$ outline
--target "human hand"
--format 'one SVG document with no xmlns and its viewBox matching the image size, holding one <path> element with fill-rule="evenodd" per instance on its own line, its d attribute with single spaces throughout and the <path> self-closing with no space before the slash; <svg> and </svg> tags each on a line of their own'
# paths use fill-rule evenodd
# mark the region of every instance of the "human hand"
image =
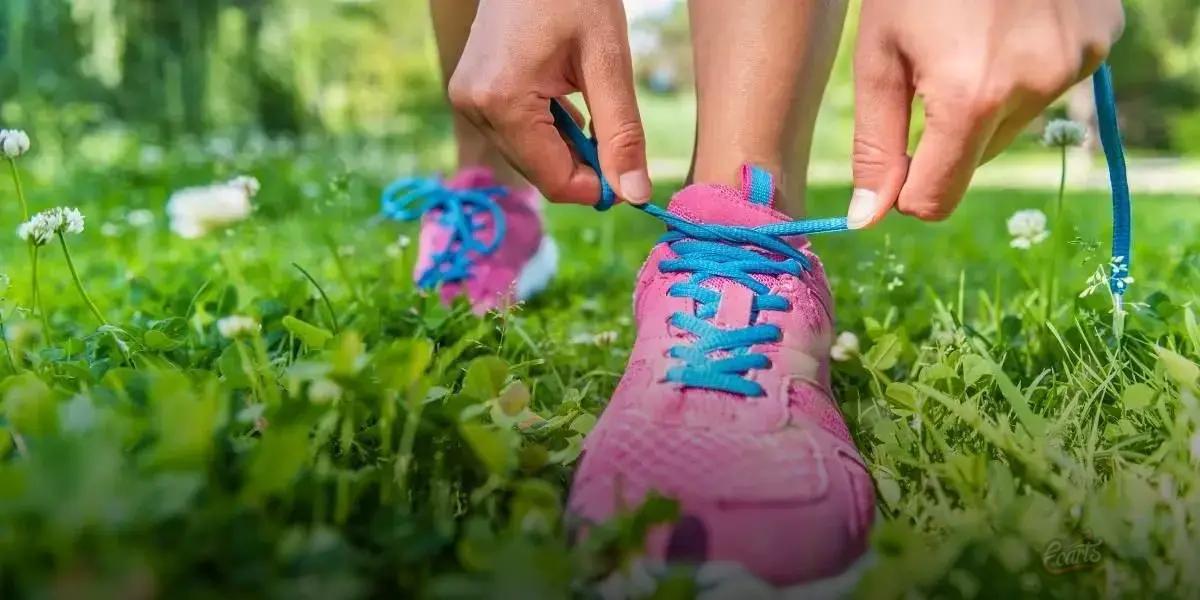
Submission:
<svg viewBox="0 0 1200 600">
<path fill-rule="evenodd" d="M 852 229 L 875 224 L 894 207 L 900 212 L 929 221 L 946 219 L 958 205 L 977 166 L 999 154 L 1047 106 L 1072 85 L 1092 75 L 1124 28 L 1124 15 L 1120 0 L 863 0 L 855 59 L 856 114 L 853 157 L 854 192 L 848 215 Z M 924 100 L 925 129 L 910 164 L 907 153 L 913 95 Z"/>
<path fill-rule="evenodd" d="M 609 180 L 617 197 L 640 204 L 650 199 L 651 187 L 646 165 L 645 136 L 636 101 L 625 14 L 621 0 L 482 0 L 464 52 L 448 85 L 451 104 L 484 133 L 527 178 L 551 200 L 594 205 L 601 194 L 599 176 L 573 152 L 555 128 L 548 104 L 557 97 L 580 123 L 583 117 L 563 97 L 576 91 L 582 92 L 592 117 L 602 171 L 615 177 Z"/>
</svg>

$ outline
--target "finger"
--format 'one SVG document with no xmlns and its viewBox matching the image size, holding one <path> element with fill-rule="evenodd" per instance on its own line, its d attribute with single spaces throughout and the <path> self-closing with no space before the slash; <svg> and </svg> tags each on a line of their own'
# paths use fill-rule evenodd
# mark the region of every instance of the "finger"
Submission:
<svg viewBox="0 0 1200 600">
<path fill-rule="evenodd" d="M 1004 116 L 984 151 L 980 164 L 988 162 L 1000 154 L 1051 104 L 1076 84 L 1090 77 L 1095 68 L 1092 63 L 1088 63 L 1075 79 L 1050 81 L 1030 86 L 1019 106 L 1010 113 Z"/>
<path fill-rule="evenodd" d="M 506 108 L 491 113 L 486 117 L 492 131 L 485 131 L 500 150 L 521 173 L 551 201 L 594 205 L 600 194 L 600 180 L 591 168 L 578 160 L 555 126 L 548 108 L 549 99 L 532 96 L 529 100 L 510 105 Z"/>
<path fill-rule="evenodd" d="M 854 229 L 868 227 L 882 219 L 896 203 L 908 169 L 907 147 L 913 96 L 913 90 L 908 70 L 897 48 L 878 36 L 860 35 L 855 57 L 855 124 L 852 162 L 854 186 L 848 213 L 848 225 Z"/>
<path fill-rule="evenodd" d="M 1000 154 L 1019 136 L 1024 132 L 1030 123 L 1042 113 L 1049 102 L 1043 103 L 1038 102 L 1025 105 L 1003 118 L 988 142 L 981 157 L 979 164 L 984 164 L 990 161 Z"/>
<path fill-rule="evenodd" d="M 627 42 L 622 44 L 586 45 L 581 49 L 580 67 L 584 91 L 596 136 L 601 167 L 618 196 L 634 204 L 643 204 L 651 198 L 652 186 L 648 173 L 644 130 L 636 99 L 632 64 Z M 614 35 L 626 36 L 623 15 L 617 22 L 622 26 Z"/>
<path fill-rule="evenodd" d="M 933 100 L 927 104 L 926 127 L 916 150 L 897 203 L 900 212 L 928 221 L 943 220 L 951 214 L 961 200 L 991 138 L 999 124 L 996 112 L 987 109 L 973 110 L 960 106 L 951 106 L 947 111 L 941 102 Z"/>
</svg>

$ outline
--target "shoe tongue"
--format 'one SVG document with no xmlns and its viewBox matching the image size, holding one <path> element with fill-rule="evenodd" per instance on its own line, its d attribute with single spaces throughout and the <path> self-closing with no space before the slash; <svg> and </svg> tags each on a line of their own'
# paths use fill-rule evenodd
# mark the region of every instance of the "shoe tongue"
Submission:
<svg viewBox="0 0 1200 600">
<path fill-rule="evenodd" d="M 742 168 L 742 189 L 719 185 L 694 184 L 676 193 L 668 207 L 669 211 L 693 222 L 749 227 L 761 226 L 790 220 L 787 216 L 774 209 L 776 196 L 771 176 L 760 168 L 747 165 Z"/>
<path fill-rule="evenodd" d="M 477 166 L 475 167 L 466 167 L 457 172 L 455 175 L 446 180 L 445 184 L 448 189 L 462 190 L 483 188 L 495 186 L 496 181 L 492 170 L 487 167 Z"/>
</svg>

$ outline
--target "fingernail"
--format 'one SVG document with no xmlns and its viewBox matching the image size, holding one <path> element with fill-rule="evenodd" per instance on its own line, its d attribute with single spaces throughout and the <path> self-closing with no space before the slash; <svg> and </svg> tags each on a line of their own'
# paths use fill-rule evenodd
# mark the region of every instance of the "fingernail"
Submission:
<svg viewBox="0 0 1200 600">
<path fill-rule="evenodd" d="M 646 170 L 637 170 L 624 173 L 619 176 L 619 183 L 621 194 L 625 200 L 635 204 L 643 204 L 650 200 L 651 194 L 651 183 Z"/>
<path fill-rule="evenodd" d="M 877 212 L 878 196 L 875 192 L 865 189 L 856 188 L 853 192 L 847 216 L 848 225 L 850 229 L 859 229 L 868 225 Z"/>
</svg>

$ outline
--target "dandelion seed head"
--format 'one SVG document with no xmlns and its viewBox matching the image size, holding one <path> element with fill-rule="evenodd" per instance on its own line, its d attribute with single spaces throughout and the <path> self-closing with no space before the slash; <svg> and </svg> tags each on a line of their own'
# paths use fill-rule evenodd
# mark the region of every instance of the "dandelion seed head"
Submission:
<svg viewBox="0 0 1200 600">
<path fill-rule="evenodd" d="M 1087 130 L 1083 125 L 1077 122 L 1065 119 L 1055 119 L 1048 122 L 1043 132 L 1042 143 L 1047 146 L 1062 148 L 1080 146 L 1087 137 Z"/>
<path fill-rule="evenodd" d="M 26 132 L 22 130 L 18 130 L 0 129 L 0 154 L 9 159 L 15 159 L 25 154 L 29 151 L 31 144 L 30 139 Z"/>
<path fill-rule="evenodd" d="M 260 328 L 259 322 L 253 317 L 241 315 L 231 315 L 217 320 L 217 328 L 220 335 L 226 338 L 233 339 L 248 336 L 257 333 Z"/>
</svg>

